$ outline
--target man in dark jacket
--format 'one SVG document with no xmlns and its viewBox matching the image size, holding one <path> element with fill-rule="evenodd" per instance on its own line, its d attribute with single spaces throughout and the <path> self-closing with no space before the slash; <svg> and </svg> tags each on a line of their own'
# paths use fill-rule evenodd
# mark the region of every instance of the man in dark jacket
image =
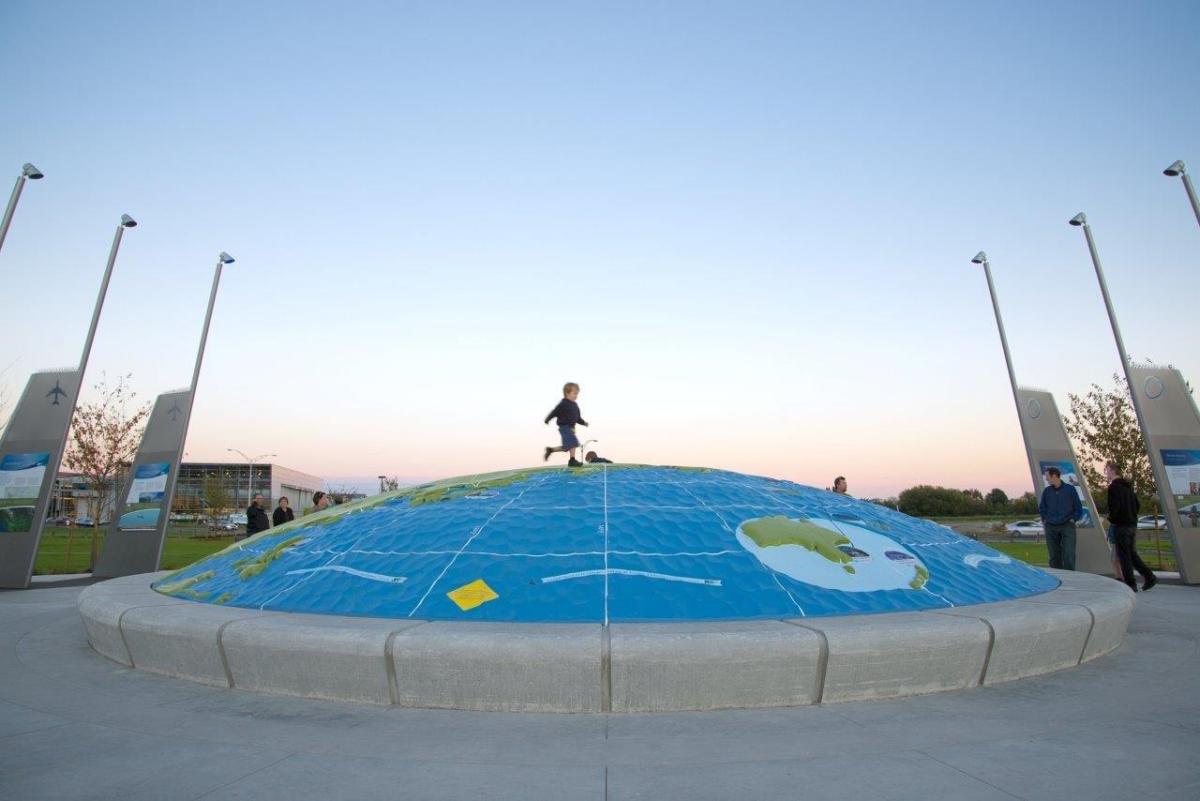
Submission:
<svg viewBox="0 0 1200 801">
<path fill-rule="evenodd" d="M 263 497 L 261 493 L 256 493 L 253 497 L 252 503 L 247 509 L 247 523 L 246 536 L 249 537 L 266 530 L 270 528 L 270 523 L 266 513 L 262 506 L 263 502 Z"/>
<path fill-rule="evenodd" d="M 1043 492 L 1039 504 L 1039 510 L 1043 523 L 1049 557 L 1049 567 L 1070 570 L 1075 570 L 1076 534 L 1075 522 L 1083 515 L 1083 508 L 1075 487 L 1062 481 L 1060 468 L 1051 466 L 1046 471 L 1048 485 Z"/>
<path fill-rule="evenodd" d="M 1124 581 L 1134 592 L 1138 592 L 1134 569 L 1143 576 L 1142 592 L 1152 588 L 1158 579 L 1137 553 L 1135 542 L 1137 519 L 1140 503 L 1130 483 L 1121 476 L 1121 470 L 1115 462 L 1109 461 L 1105 467 L 1105 476 L 1110 482 L 1107 492 L 1108 519 L 1114 530 L 1114 542 Z"/>
</svg>

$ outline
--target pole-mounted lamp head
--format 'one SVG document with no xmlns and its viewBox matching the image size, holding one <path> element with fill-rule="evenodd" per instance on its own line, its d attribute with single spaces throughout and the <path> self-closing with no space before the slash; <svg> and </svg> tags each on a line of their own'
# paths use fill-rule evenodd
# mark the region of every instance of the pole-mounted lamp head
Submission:
<svg viewBox="0 0 1200 801">
<path fill-rule="evenodd" d="M 1069 220 L 1069 224 L 1077 227 L 1087 225 L 1086 213 L 1081 212 Z"/>
<path fill-rule="evenodd" d="M 132 228 L 138 225 L 137 221 L 128 214 L 122 214 L 120 222 L 121 226 L 125 228 Z"/>
<path fill-rule="evenodd" d="M 23 163 L 22 170 L 22 175 L 31 180 L 38 180 L 44 178 L 44 173 L 31 163 Z"/>
<path fill-rule="evenodd" d="M 235 261 L 234 257 L 223 251 L 219 255 L 219 259 L 220 263 L 225 264 L 230 264 Z"/>
<path fill-rule="evenodd" d="M 970 261 L 974 264 L 987 264 L 988 262 L 987 254 L 983 251 L 979 251 Z"/>
<path fill-rule="evenodd" d="M 1180 175 L 1187 174 L 1183 160 L 1176 160 L 1167 168 L 1163 170 L 1164 175 L 1171 177 L 1175 177 Z"/>
</svg>

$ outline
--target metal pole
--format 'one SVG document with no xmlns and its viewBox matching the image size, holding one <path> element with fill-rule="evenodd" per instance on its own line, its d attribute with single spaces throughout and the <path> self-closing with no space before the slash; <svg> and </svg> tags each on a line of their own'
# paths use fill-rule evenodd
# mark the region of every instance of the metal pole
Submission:
<svg viewBox="0 0 1200 801">
<path fill-rule="evenodd" d="M 1139 393 L 1134 385 L 1131 369 L 1131 363 L 1118 324 L 1092 232 L 1084 214 L 1081 213 L 1071 220 L 1071 224 L 1083 227 L 1084 233 L 1106 307 L 1137 421 L 1143 437 L 1143 442 L 1158 489 L 1160 506 L 1164 509 L 1168 507 L 1162 502 L 1162 495 L 1168 486 L 1166 477 L 1156 467 L 1156 460 L 1149 455 L 1150 443 L 1148 429 Z"/>
<path fill-rule="evenodd" d="M 25 175 L 23 174 L 18 177 L 2 220 L 0 223 L 0 248 L 2 248 L 6 236 L 26 179 Z"/>
<path fill-rule="evenodd" d="M 1200 201 L 1198 201 L 1196 193 L 1189 176 L 1187 173 L 1181 173 L 1182 180 L 1198 223 L 1200 225 Z"/>
<path fill-rule="evenodd" d="M 190 423 L 190 418 L 194 404 L 196 388 L 202 362 L 221 275 L 226 256 L 223 252 L 217 262 L 204 321 L 190 386 L 187 406 L 184 411 L 183 424 L 184 439 L 176 453 L 169 480 L 165 507 L 169 517 L 169 511 L 172 507 L 186 436 Z M 166 537 L 160 537 L 160 542 L 164 541 Z M 158 562 L 161 562 L 161 549 Z"/>
<path fill-rule="evenodd" d="M 98 296 L 84 345 L 79 365 L 79 386 L 76 390 L 75 396 L 76 400 L 82 387 L 84 375 L 97 329 L 100 316 L 124 231 L 127 225 L 123 222 L 117 226 L 113 240 Z"/>
<path fill-rule="evenodd" d="M 0 249 L 2 247 L 26 179 L 40 180 L 44 174 L 33 165 L 28 162 L 22 165 L 22 172 L 18 177 L 0 225 Z"/>
<path fill-rule="evenodd" d="M 1010 382 L 1011 389 L 1021 431 L 1023 443 L 1032 477 L 1034 494 L 1038 492 L 1038 474 L 1035 468 L 1029 444 L 1029 440 L 1019 398 L 1017 381 L 1015 375 L 1010 350 L 994 284 L 989 261 L 982 252 L 976 257 L 983 265 L 996 320 Z"/>
</svg>

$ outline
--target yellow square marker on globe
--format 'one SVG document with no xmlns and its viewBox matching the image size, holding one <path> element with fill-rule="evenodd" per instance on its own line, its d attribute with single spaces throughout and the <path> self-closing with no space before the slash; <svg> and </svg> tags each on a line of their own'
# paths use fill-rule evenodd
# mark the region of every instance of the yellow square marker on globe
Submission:
<svg viewBox="0 0 1200 801">
<path fill-rule="evenodd" d="M 448 597 L 463 611 L 468 611 L 484 603 L 499 598 L 498 594 L 482 579 L 478 579 L 447 593 Z"/>
</svg>

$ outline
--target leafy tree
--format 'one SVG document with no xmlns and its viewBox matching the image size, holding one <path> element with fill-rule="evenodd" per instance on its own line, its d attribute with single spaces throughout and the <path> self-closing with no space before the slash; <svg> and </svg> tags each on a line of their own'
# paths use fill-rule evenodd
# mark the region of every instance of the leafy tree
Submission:
<svg viewBox="0 0 1200 801">
<path fill-rule="evenodd" d="M 1009 504 L 1009 509 L 1013 514 L 1024 515 L 1037 515 L 1039 512 L 1039 498 L 1032 492 L 1026 492 L 1019 497 L 1011 500 Z"/>
<path fill-rule="evenodd" d="M 939 516 L 966 516 L 986 513 L 987 507 L 979 490 L 962 490 L 926 485 L 919 485 L 900 492 L 899 500 L 900 510 L 909 515 L 930 517 Z"/>
<path fill-rule="evenodd" d="M 1106 461 L 1112 460 L 1122 466 L 1124 475 L 1132 484 L 1145 508 L 1155 508 L 1157 490 L 1147 452 L 1125 379 L 1114 372 L 1114 387 L 1109 391 L 1094 383 L 1085 395 L 1068 394 L 1070 409 L 1064 420 L 1065 428 L 1076 444 L 1081 469 L 1089 485 L 1100 494 L 1107 483 L 1101 472 Z"/>
<path fill-rule="evenodd" d="M 211 515 L 219 515 L 231 507 L 232 503 L 228 485 L 229 476 L 227 472 L 224 476 L 211 472 L 204 476 L 201 492 L 205 505 Z"/>
<path fill-rule="evenodd" d="M 119 377 L 111 388 L 103 378 L 94 388 L 99 400 L 78 405 L 72 422 L 65 459 L 68 468 L 81 474 L 92 494 L 91 515 L 94 523 L 91 546 L 93 566 L 98 553 L 98 524 L 106 519 L 106 512 L 111 513 L 116 489 L 121 483 L 136 455 L 150 408 L 149 404 L 133 406 L 135 394 L 128 386 L 129 375 Z"/>
<path fill-rule="evenodd" d="M 985 500 L 989 507 L 995 510 L 1006 510 L 1009 504 L 1009 500 L 1007 495 L 1002 489 L 994 488 L 986 495 Z"/>
</svg>

